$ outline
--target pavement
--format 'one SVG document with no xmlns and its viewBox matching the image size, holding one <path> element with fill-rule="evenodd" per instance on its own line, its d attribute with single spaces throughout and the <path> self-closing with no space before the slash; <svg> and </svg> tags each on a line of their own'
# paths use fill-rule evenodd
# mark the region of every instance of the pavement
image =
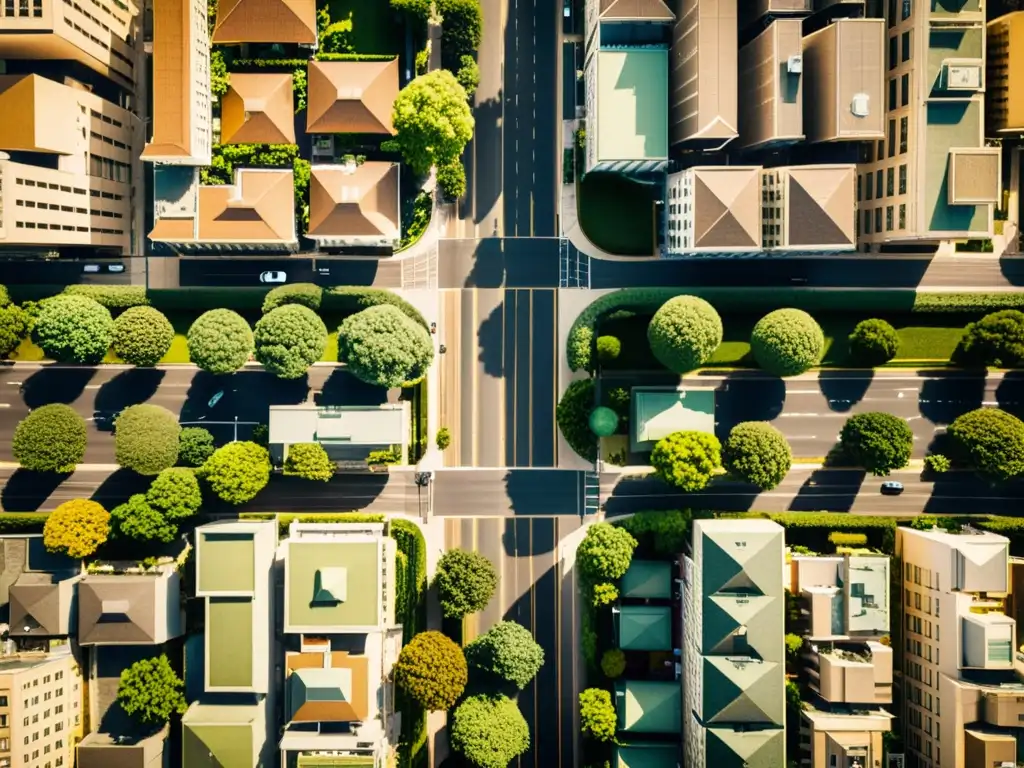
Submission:
<svg viewBox="0 0 1024 768">
<path fill-rule="evenodd" d="M 433 482 L 433 514 L 443 517 L 506 516 L 580 516 L 584 512 L 583 473 L 573 470 L 509 469 L 448 469 L 435 471 Z"/>
</svg>

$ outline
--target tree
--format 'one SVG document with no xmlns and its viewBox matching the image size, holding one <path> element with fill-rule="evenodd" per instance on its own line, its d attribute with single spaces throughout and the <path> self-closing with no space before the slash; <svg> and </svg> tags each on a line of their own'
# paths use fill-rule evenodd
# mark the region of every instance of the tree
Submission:
<svg viewBox="0 0 1024 768">
<path fill-rule="evenodd" d="M 840 444 L 843 452 L 855 465 L 862 466 L 876 476 L 886 476 L 893 470 L 905 467 L 909 464 L 913 443 L 913 432 L 905 420 L 890 414 L 878 412 L 855 414 L 845 422 L 840 434 Z"/>
<path fill-rule="evenodd" d="M 544 652 L 529 630 L 514 621 L 503 621 L 494 625 L 490 630 L 467 645 L 465 651 L 467 662 L 474 667 L 484 670 L 522 689 L 536 676 L 544 662 Z"/>
<path fill-rule="evenodd" d="M 108 538 L 110 531 L 110 513 L 97 502 L 83 499 L 76 499 L 62 503 L 49 514 L 44 525 L 43 536 L 44 545 L 48 551 L 79 559 L 91 556 Z"/>
<path fill-rule="evenodd" d="M 617 580 L 623 576 L 629 567 L 637 542 L 629 533 L 622 528 L 606 523 L 596 523 L 588 526 L 586 535 L 577 548 L 576 561 L 583 577 L 592 583 Z"/>
<path fill-rule="evenodd" d="M 161 312 L 149 306 L 137 306 L 128 309 L 114 321 L 113 342 L 114 353 L 125 362 L 137 366 L 154 366 L 168 353 L 174 338 L 174 328 Z"/>
<path fill-rule="evenodd" d="M 450 430 L 446 427 L 440 427 L 436 434 L 435 441 L 437 448 L 442 451 L 446 450 L 451 445 L 451 435 Z"/>
<path fill-rule="evenodd" d="M 33 340 L 44 352 L 46 356 L 58 362 L 88 364 L 98 364 L 108 351 L 113 338 L 114 322 L 109 311 L 95 300 L 84 296 L 69 294 L 61 294 L 43 301 L 32 331 Z"/>
<path fill-rule="evenodd" d="M 213 454 L 215 447 L 213 436 L 209 431 L 201 427 L 184 427 L 179 436 L 179 462 L 188 467 L 199 467 Z"/>
<path fill-rule="evenodd" d="M 401 90 L 393 105 L 393 126 L 404 157 L 415 173 L 425 175 L 433 165 L 442 166 L 460 157 L 465 146 L 473 136 L 474 120 L 463 88 L 449 71 L 440 69 L 417 77 Z"/>
<path fill-rule="evenodd" d="M 517 757 L 527 751 L 530 741 L 529 728 L 517 704 L 505 696 L 494 696 L 478 695 L 467 698 L 454 712 L 449 733 L 452 748 L 463 755 L 470 764 L 479 768 L 505 768 Z"/>
<path fill-rule="evenodd" d="M 899 349 L 900 341 L 898 333 L 892 325 L 883 319 L 867 319 L 858 323 L 848 338 L 850 354 L 853 360 L 857 363 L 872 367 L 885 364 L 895 357 Z"/>
<path fill-rule="evenodd" d="M 482 30 L 482 9 L 479 0 L 436 0 L 436 8 L 443 18 L 442 31 L 442 64 L 445 68 L 453 71 L 462 65 L 462 59 L 475 53 L 480 45 Z"/>
<path fill-rule="evenodd" d="M 197 473 L 209 486 L 215 495 L 222 500 L 233 505 L 240 505 L 253 499 L 269 482 L 270 472 L 269 454 L 266 449 L 252 442 L 234 442 L 217 449 Z"/>
<path fill-rule="evenodd" d="M 560 431 L 569 446 L 581 457 L 592 462 L 597 458 L 597 441 L 589 425 L 589 419 L 595 404 L 595 396 L 594 379 L 588 378 L 575 380 L 569 384 L 556 407 L 556 421 Z"/>
<path fill-rule="evenodd" d="M 460 158 L 456 158 L 437 166 L 436 177 L 437 184 L 446 200 L 455 201 L 463 197 L 466 191 L 466 180 L 465 169 Z"/>
<path fill-rule="evenodd" d="M 323 32 L 320 48 L 324 53 L 350 53 L 354 51 L 351 41 L 351 35 L 353 31 L 353 14 L 350 10 L 348 17 L 328 24 Z"/>
<path fill-rule="evenodd" d="M 619 597 L 619 591 L 615 584 L 608 582 L 604 582 L 593 585 L 592 593 L 592 603 L 594 607 L 600 607 L 614 603 Z"/>
<path fill-rule="evenodd" d="M 976 322 L 968 324 L 963 337 L 954 354 L 956 361 L 965 365 L 992 366 L 1009 368 L 1021 366 L 1024 361 L 1024 312 L 1017 310 L 1003 310 L 986 315 Z"/>
<path fill-rule="evenodd" d="M 141 659 L 122 671 L 117 694 L 117 701 L 126 713 L 147 726 L 163 726 L 173 714 L 183 714 L 187 708 L 183 682 L 174 671 L 166 655 L 162 654 L 158 657 Z"/>
<path fill-rule="evenodd" d="M 323 320 L 310 308 L 296 304 L 288 304 L 271 310 L 256 323 L 254 334 L 255 357 L 269 372 L 282 379 L 295 379 L 305 375 L 309 367 L 322 358 L 326 344 L 328 332 Z"/>
<path fill-rule="evenodd" d="M 338 357 L 358 379 L 371 384 L 391 388 L 422 379 L 434 357 L 433 343 L 428 331 L 392 305 L 378 305 L 347 317 L 341 324 L 338 331 Z"/>
<path fill-rule="evenodd" d="M 201 314 L 188 330 L 187 341 L 190 358 L 197 366 L 213 374 L 224 374 L 231 373 L 239 369 L 248 361 L 254 350 L 254 341 L 252 332 L 247 321 L 236 312 L 226 309 L 214 309 Z"/>
<path fill-rule="evenodd" d="M 758 364 L 767 372 L 777 376 L 786 376 L 799 374 L 819 364 L 824 352 L 824 335 L 818 323 L 806 312 L 796 309 L 780 309 L 767 314 L 756 323 L 751 336 L 751 349 Z"/>
<path fill-rule="evenodd" d="M 173 521 L 179 521 L 195 514 L 203 504 L 200 486 L 193 470 L 185 468 L 170 468 L 161 471 L 151 485 L 146 494 L 147 503 Z"/>
<path fill-rule="evenodd" d="M 210 91 L 212 95 L 219 98 L 226 94 L 230 84 L 230 74 L 227 70 L 222 51 L 218 49 L 212 49 L 210 52 L 210 62 L 209 66 L 210 78 Z"/>
<path fill-rule="evenodd" d="M 584 735 L 601 742 L 614 741 L 617 729 L 617 713 L 612 701 L 609 691 L 598 688 L 587 688 L 579 694 L 580 714 L 581 729 Z"/>
<path fill-rule="evenodd" d="M 319 311 L 322 302 L 323 290 L 320 286 L 312 283 L 294 283 L 281 285 L 270 290 L 265 297 L 262 307 L 263 315 L 278 307 L 291 304 L 296 304 L 307 307 L 314 311 Z"/>
<path fill-rule="evenodd" d="M 613 648 L 605 651 L 602 656 L 601 661 L 601 668 L 603 673 L 608 677 L 613 679 L 620 676 L 624 673 L 626 666 L 625 654 L 621 649 Z"/>
<path fill-rule="evenodd" d="M 791 633 L 787 633 L 784 638 L 786 649 L 786 654 L 787 660 L 791 663 L 796 663 L 799 659 L 800 652 L 803 646 L 803 638 L 799 635 Z"/>
<path fill-rule="evenodd" d="M 741 422 L 731 429 L 722 451 L 723 465 L 730 474 L 765 491 L 772 489 L 779 485 L 790 470 L 792 463 L 792 451 L 786 439 L 778 429 L 766 422 Z"/>
<path fill-rule="evenodd" d="M 424 708 L 430 711 L 446 710 L 452 707 L 462 694 L 468 678 L 468 670 L 463 650 L 449 638 L 437 631 L 426 631 L 416 635 L 402 649 L 393 669 L 393 674 L 396 685 Z"/>
<path fill-rule="evenodd" d="M 924 465 L 926 470 L 936 474 L 941 474 L 950 471 L 951 465 L 949 458 L 941 454 L 929 454 L 924 459 Z"/>
<path fill-rule="evenodd" d="M 651 464 L 657 476 L 665 482 L 687 493 L 701 490 L 707 486 L 714 472 L 721 467 L 721 445 L 718 439 L 712 434 L 696 431 L 681 431 L 673 433 L 658 441 L 651 453 Z"/>
<path fill-rule="evenodd" d="M 114 423 L 115 439 L 115 459 L 120 466 L 144 475 L 155 475 L 177 463 L 181 427 L 176 416 L 165 407 L 149 404 L 136 404 L 128 407 L 117 416 Z"/>
<path fill-rule="evenodd" d="M 980 408 L 961 415 L 948 426 L 947 433 L 951 439 L 953 458 L 972 468 L 981 475 L 995 481 L 1004 481 L 1024 474 L 1024 422 L 1007 412 L 993 408 Z"/>
<path fill-rule="evenodd" d="M 706 300 L 693 296 L 677 296 L 664 303 L 653 316 L 648 326 L 647 336 L 652 353 L 659 362 L 671 371 L 678 373 L 684 373 L 699 367 L 708 360 L 721 343 L 723 335 L 723 325 L 717 312 Z"/>
<path fill-rule="evenodd" d="M 459 65 L 455 73 L 457 81 L 464 88 L 468 99 L 472 99 L 479 85 L 480 77 L 480 72 L 478 64 L 472 55 L 462 55 L 459 60 Z"/>
<path fill-rule="evenodd" d="M 598 361 L 603 364 L 607 364 L 616 360 L 619 356 L 621 352 L 621 342 L 617 337 L 609 335 L 602 335 L 597 338 L 596 345 L 596 349 Z"/>
<path fill-rule="evenodd" d="M 124 503 L 114 508 L 110 513 L 113 528 L 117 536 L 142 541 L 156 541 L 166 543 L 173 541 L 177 533 L 177 525 L 163 513 L 149 504 L 145 494 L 134 494 Z"/>
<path fill-rule="evenodd" d="M 328 482 L 335 475 L 336 465 L 329 457 L 325 449 L 318 443 L 299 443 L 289 446 L 282 473 L 287 476 L 294 476 L 309 480 Z"/>
<path fill-rule="evenodd" d="M 27 312 L 13 304 L 0 305 L 0 359 L 6 359 L 16 350 L 29 333 L 31 319 Z"/>
<path fill-rule="evenodd" d="M 468 614 L 480 611 L 487 605 L 496 590 L 499 578 L 496 569 L 489 559 L 479 553 L 457 549 L 452 549 L 444 553 L 438 561 L 435 579 L 442 612 L 448 618 L 460 619 Z"/>
<path fill-rule="evenodd" d="M 84 419 L 70 406 L 59 402 L 34 409 L 16 426 L 12 440 L 12 454 L 23 469 L 36 472 L 54 472 L 61 473 L 72 472 L 84 457 L 87 441 L 87 429 Z"/>
</svg>

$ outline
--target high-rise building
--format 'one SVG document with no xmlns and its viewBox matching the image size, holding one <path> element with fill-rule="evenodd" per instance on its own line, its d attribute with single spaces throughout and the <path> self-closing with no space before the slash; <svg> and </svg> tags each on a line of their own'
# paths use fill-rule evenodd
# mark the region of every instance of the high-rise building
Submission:
<svg viewBox="0 0 1024 768">
<path fill-rule="evenodd" d="M 1024 11 L 1016 11 L 990 21 L 987 26 L 987 61 L 985 91 L 986 105 L 985 127 L 988 135 L 994 136 L 1024 132 Z"/>
</svg>

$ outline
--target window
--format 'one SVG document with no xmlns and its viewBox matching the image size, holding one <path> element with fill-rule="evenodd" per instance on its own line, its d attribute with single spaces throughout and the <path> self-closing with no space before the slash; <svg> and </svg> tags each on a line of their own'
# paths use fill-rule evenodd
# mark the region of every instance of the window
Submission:
<svg viewBox="0 0 1024 768">
<path fill-rule="evenodd" d="M 906 228 L 906 205 L 901 203 L 898 207 L 898 229 L 902 230 Z"/>
<path fill-rule="evenodd" d="M 882 232 L 882 208 L 880 207 L 875 209 L 874 214 L 875 222 L 874 224 L 876 233 Z"/>
<path fill-rule="evenodd" d="M 5 696 L 0 696 L 0 707 L 5 707 L 9 706 L 9 704 L 8 697 L 4 695 Z"/>
<path fill-rule="evenodd" d="M 894 69 L 897 65 L 898 61 L 898 38 L 895 36 L 891 36 L 889 40 L 888 61 L 890 70 Z"/>
<path fill-rule="evenodd" d="M 876 173 L 875 183 L 876 191 L 876 198 L 882 198 L 883 180 L 883 170 L 879 169 Z"/>
<path fill-rule="evenodd" d="M 904 154 L 907 152 L 908 134 L 908 116 L 904 116 L 900 118 L 900 154 Z"/>
<path fill-rule="evenodd" d="M 865 200 L 869 201 L 873 199 L 873 174 L 869 172 L 865 177 Z"/>
<path fill-rule="evenodd" d="M 897 81 L 895 78 L 891 78 L 888 83 L 888 110 L 895 110 L 897 103 Z"/>
<path fill-rule="evenodd" d="M 911 32 L 907 31 L 902 33 L 901 38 L 901 61 L 906 62 L 910 60 L 912 55 Z"/>
<path fill-rule="evenodd" d="M 901 77 L 901 95 L 900 106 L 907 106 L 909 102 L 909 74 L 903 74 Z"/>
<path fill-rule="evenodd" d="M 886 206 L 886 231 L 893 231 L 893 206 Z"/>
<path fill-rule="evenodd" d="M 894 193 L 894 168 L 890 167 L 886 171 L 886 195 L 891 197 Z"/>
<path fill-rule="evenodd" d="M 871 223 L 871 211 L 866 209 L 863 213 L 864 219 L 864 228 L 865 234 L 872 234 Z"/>
<path fill-rule="evenodd" d="M 859 203 L 862 199 L 862 177 L 858 174 L 857 179 L 856 189 L 857 188 L 856 194 L 856 198 Z"/>
<path fill-rule="evenodd" d="M 902 0 L 902 7 L 901 20 L 905 20 L 909 19 L 912 13 L 912 0 Z"/>
<path fill-rule="evenodd" d="M 907 188 L 907 164 L 903 164 L 899 166 L 898 173 L 898 194 L 906 194 Z"/>
<path fill-rule="evenodd" d="M 888 120 L 888 151 L 887 156 L 890 158 L 894 156 L 895 152 L 896 124 L 896 120 Z"/>
<path fill-rule="evenodd" d="M 34 714 L 32 717 L 32 721 L 33 723 L 37 723 L 39 719 L 39 715 L 38 714 Z"/>
</svg>

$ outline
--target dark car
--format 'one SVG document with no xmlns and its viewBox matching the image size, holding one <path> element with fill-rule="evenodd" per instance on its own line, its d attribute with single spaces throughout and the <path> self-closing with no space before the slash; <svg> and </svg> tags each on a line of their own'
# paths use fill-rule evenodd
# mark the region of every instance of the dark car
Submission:
<svg viewBox="0 0 1024 768">
<path fill-rule="evenodd" d="M 897 481 L 886 481 L 881 484 L 881 493 L 888 495 L 898 495 L 902 493 L 904 489 L 903 484 Z"/>
</svg>

